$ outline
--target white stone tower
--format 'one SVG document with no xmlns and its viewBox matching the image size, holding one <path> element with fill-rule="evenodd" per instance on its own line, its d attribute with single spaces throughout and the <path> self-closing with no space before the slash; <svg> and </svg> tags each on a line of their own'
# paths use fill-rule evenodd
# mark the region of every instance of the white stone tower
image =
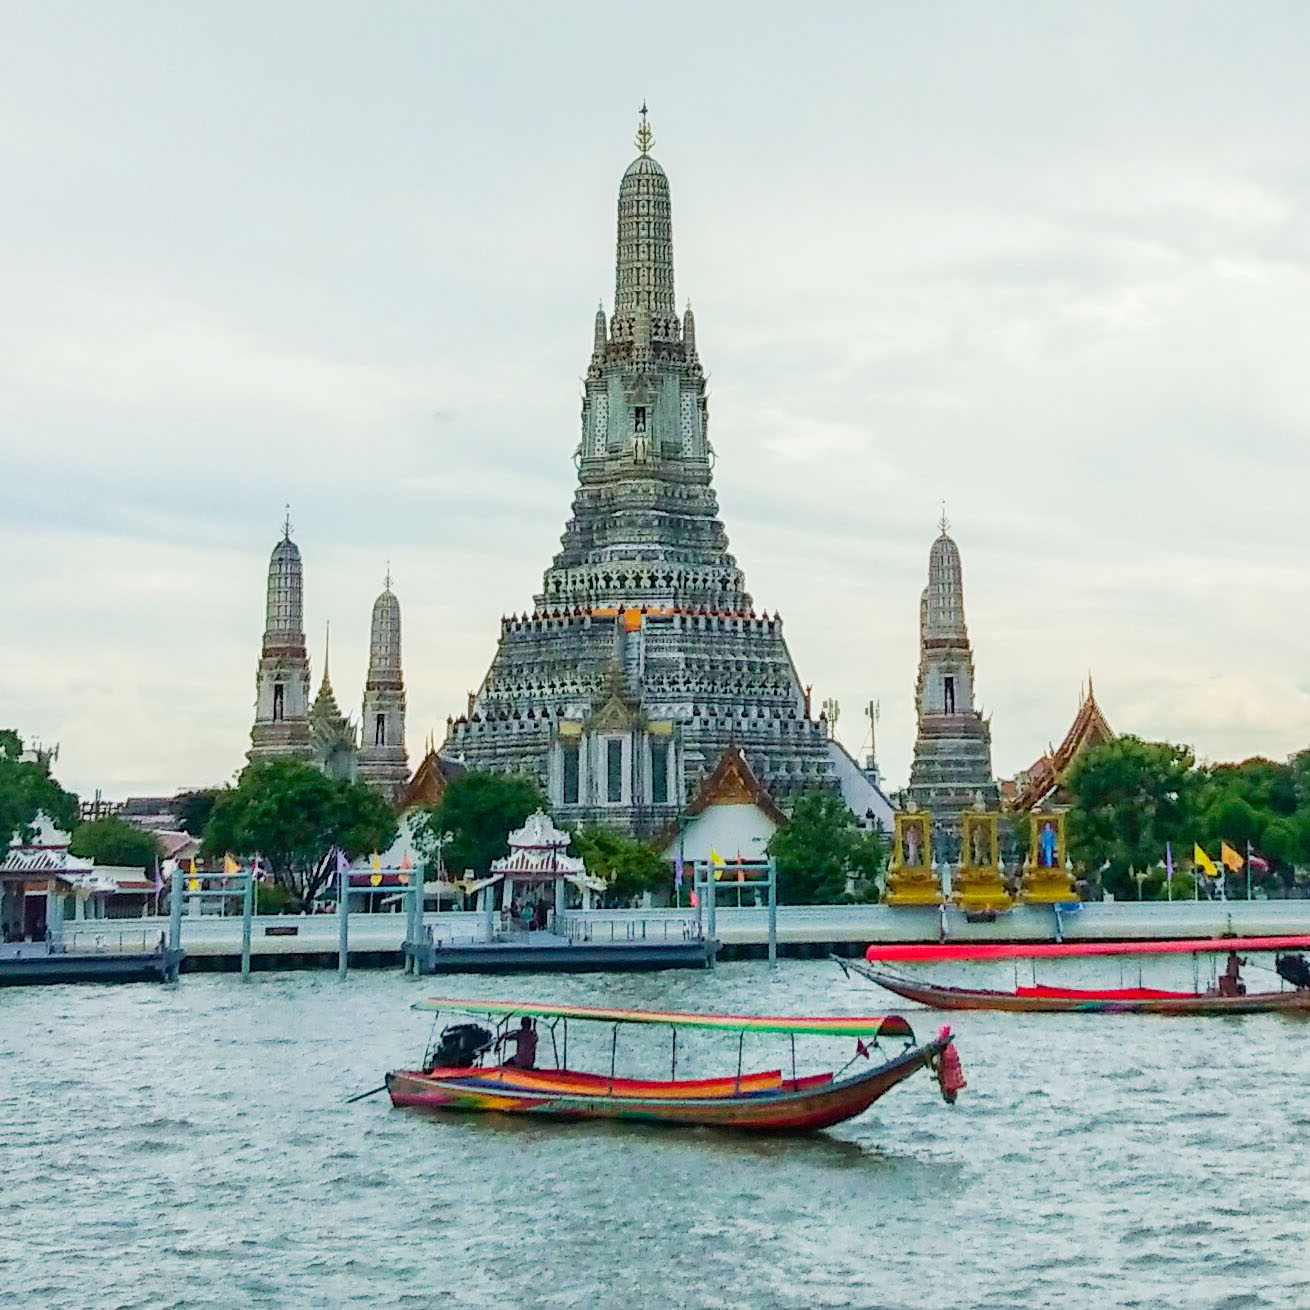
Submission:
<svg viewBox="0 0 1310 1310">
<path fill-rule="evenodd" d="M 409 777 L 405 737 L 406 700 L 401 659 L 401 619 L 399 603 L 391 588 L 391 579 L 389 570 L 383 591 L 376 599 L 372 613 L 369 668 L 364 689 L 358 776 L 393 798 Z"/>
<path fill-rule="evenodd" d="M 282 758 L 308 758 L 311 752 L 308 707 L 310 688 L 310 672 L 303 628 L 303 567 L 300 552 L 291 538 L 291 526 L 288 514 L 282 538 L 273 549 L 270 560 L 267 585 L 266 623 L 257 673 L 257 696 L 255 722 L 251 732 L 250 762 Z"/>
<path fill-rule="evenodd" d="M 964 810 L 974 808 L 997 809 L 999 791 L 992 775 L 990 727 L 974 707 L 974 666 L 964 613 L 961 559 L 943 512 L 939 535 L 931 547 L 928 584 L 920 600 L 921 643 L 916 699 L 918 728 L 908 793 L 911 808 L 931 811 L 941 832 L 934 835 L 934 845 L 948 860 L 958 842 L 956 819 Z"/>
</svg>

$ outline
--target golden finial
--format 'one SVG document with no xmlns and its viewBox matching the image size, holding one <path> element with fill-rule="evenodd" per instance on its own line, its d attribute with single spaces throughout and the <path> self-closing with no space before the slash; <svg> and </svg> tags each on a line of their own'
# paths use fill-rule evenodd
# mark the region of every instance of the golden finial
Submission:
<svg viewBox="0 0 1310 1310">
<path fill-rule="evenodd" d="M 647 155 L 653 142 L 653 133 L 649 126 L 648 119 L 648 110 L 644 100 L 640 111 L 641 121 L 636 135 L 635 142 L 642 155 Z"/>
</svg>

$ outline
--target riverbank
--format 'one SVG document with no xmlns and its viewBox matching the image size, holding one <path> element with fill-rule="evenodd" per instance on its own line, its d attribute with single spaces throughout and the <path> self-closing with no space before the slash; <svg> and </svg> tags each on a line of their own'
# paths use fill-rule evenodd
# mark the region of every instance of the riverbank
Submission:
<svg viewBox="0 0 1310 1310">
<path fill-rule="evenodd" d="M 1064 940 L 1126 941 L 1310 934 L 1310 900 L 1214 902 L 1100 902 L 1058 911 L 1048 906 L 1019 906 L 986 922 L 971 922 L 960 910 L 876 905 L 778 907 L 777 916 L 778 955 L 783 958 L 816 958 L 834 954 L 858 957 L 869 944 L 947 940 L 1033 942 Z M 251 923 L 251 964 L 257 970 L 338 968 L 339 926 L 336 915 L 306 916 L 256 916 Z M 654 909 L 570 912 L 561 925 L 572 940 L 594 944 L 675 941 L 696 930 L 695 910 Z M 242 924 L 240 916 L 185 915 L 182 920 L 183 972 L 235 971 L 240 969 Z M 352 968 L 399 968 L 403 963 L 407 917 L 402 914 L 354 914 L 349 916 L 349 963 Z M 151 948 L 168 928 L 167 918 L 106 921 L 68 929 L 69 949 L 133 952 Z M 714 936 L 720 943 L 719 960 L 762 958 L 768 949 L 768 911 L 762 907 L 717 906 Z M 486 918 L 479 912 L 444 912 L 425 915 L 424 930 L 448 946 L 486 944 Z"/>
</svg>

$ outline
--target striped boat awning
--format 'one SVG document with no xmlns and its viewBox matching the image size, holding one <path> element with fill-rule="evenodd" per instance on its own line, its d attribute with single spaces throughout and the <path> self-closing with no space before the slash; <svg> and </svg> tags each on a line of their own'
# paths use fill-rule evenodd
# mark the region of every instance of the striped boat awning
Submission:
<svg viewBox="0 0 1310 1310">
<path fill-rule="evenodd" d="M 913 1040 L 913 1032 L 908 1022 L 900 1015 L 856 1016 L 766 1016 L 627 1010 L 601 1007 L 573 1007 L 550 1004 L 445 998 L 431 998 L 414 1003 L 413 1009 L 433 1011 L 455 1010 L 468 1013 L 502 1017 L 521 1017 L 655 1025 L 748 1032 L 866 1037 L 905 1037 Z"/>
</svg>

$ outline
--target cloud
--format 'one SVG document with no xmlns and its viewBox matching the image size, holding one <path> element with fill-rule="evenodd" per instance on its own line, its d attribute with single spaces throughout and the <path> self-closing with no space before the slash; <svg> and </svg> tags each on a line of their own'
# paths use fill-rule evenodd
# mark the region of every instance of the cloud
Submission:
<svg viewBox="0 0 1310 1310">
<path fill-rule="evenodd" d="M 758 607 L 781 612 L 802 679 L 842 702 L 841 735 L 858 747 L 865 700 L 880 700 L 879 752 L 890 780 L 904 780 L 912 750 L 917 604 L 943 499 L 964 557 L 967 611 L 999 772 L 1024 767 L 1067 727 L 1088 669 L 1114 727 L 1190 742 L 1210 759 L 1285 753 L 1306 743 L 1303 499 L 1310 406 L 1302 377 L 1310 327 L 1310 176 L 1298 127 L 1310 105 L 1300 60 L 1310 18 L 1285 10 L 1278 25 L 1234 20 L 1224 7 L 1162 5 L 1134 15 L 1021 5 L 924 11 L 882 6 L 809 15 L 734 5 L 674 10 L 698 25 L 641 26 L 645 88 L 612 52 L 631 48 L 639 19 L 604 6 L 550 16 L 403 9 L 380 23 L 291 4 L 273 15 L 236 5 L 192 15 L 156 14 L 147 33 L 89 11 L 75 28 L 38 9 L 13 17 L 0 58 L 0 162 L 13 203 L 0 216 L 0 587 L 0 723 L 61 743 L 66 779 L 84 791 L 151 792 L 230 776 L 247 746 L 267 556 L 289 501 L 307 568 L 307 623 L 316 666 L 328 617 L 338 698 L 354 705 L 363 679 L 369 609 L 390 559 L 404 610 L 411 749 L 461 707 L 491 660 L 499 615 L 528 607 L 570 510 L 580 388 L 596 299 L 613 285 L 613 200 L 640 96 L 650 97 L 659 156 L 672 178 L 678 295 L 693 300 L 707 369 L 721 515 Z"/>
</svg>

